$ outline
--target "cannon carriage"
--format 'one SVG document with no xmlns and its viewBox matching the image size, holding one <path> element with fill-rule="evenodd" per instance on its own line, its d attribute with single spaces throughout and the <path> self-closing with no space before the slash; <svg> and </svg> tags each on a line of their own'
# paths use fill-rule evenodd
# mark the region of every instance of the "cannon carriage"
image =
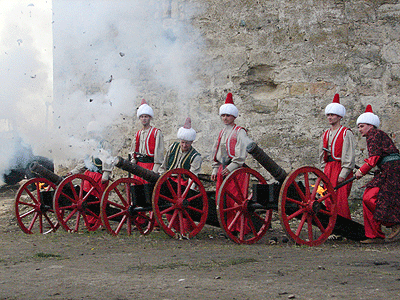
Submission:
<svg viewBox="0 0 400 300">
<path fill-rule="evenodd" d="M 313 246 L 321 245 L 333 232 L 354 240 L 365 240 L 364 229 L 362 225 L 337 215 L 336 198 L 335 189 L 323 172 L 316 168 L 306 166 L 287 173 L 280 167 L 255 143 L 250 143 L 247 148 L 248 153 L 275 178 L 276 182 L 268 184 L 263 176 L 255 170 L 245 166 L 236 170 L 227 176 L 218 191 L 206 191 L 201 180 L 187 169 L 176 169 L 169 171 L 162 176 L 119 157 L 115 157 L 115 166 L 147 181 L 145 185 L 130 176 L 118 179 L 110 184 L 104 191 L 92 179 L 80 174 L 70 176 L 64 179 L 36 164 L 32 166 L 32 170 L 45 178 L 35 179 L 37 200 L 28 189 L 29 181 L 21 187 L 16 199 L 16 212 L 18 223 L 24 232 L 32 233 L 33 224 L 38 223 L 41 234 L 47 232 L 42 223 L 46 222 L 50 232 L 62 226 L 65 230 L 75 232 L 86 226 L 88 230 L 95 230 L 101 225 L 113 236 L 125 231 L 130 235 L 134 229 L 144 235 L 149 234 L 157 224 L 168 236 L 191 238 L 197 235 L 205 225 L 220 226 L 231 240 L 240 244 L 251 244 L 260 240 L 266 233 L 271 225 L 273 211 L 277 211 L 282 227 L 289 238 L 298 244 Z M 34 204 L 26 200 L 21 200 L 25 192 Z M 44 185 L 47 190 L 40 190 L 38 185 Z M 50 213 L 55 215 L 52 220 Z"/>
<path fill-rule="evenodd" d="M 82 174 L 71 175 L 66 178 L 59 176 L 41 165 L 37 162 L 33 162 L 30 166 L 30 171 L 38 176 L 25 182 L 19 189 L 16 196 L 14 208 L 17 222 L 22 231 L 28 234 L 37 233 L 43 234 L 55 231 L 61 226 L 67 231 L 72 232 L 77 232 L 85 228 L 90 231 L 94 231 L 101 225 L 100 212 L 100 203 L 102 192 L 102 188 L 93 179 L 86 175 Z"/>
<path fill-rule="evenodd" d="M 260 239 L 267 232 L 262 226 L 259 230 L 254 224 L 254 219 L 263 219 L 264 224 L 270 224 L 273 209 L 278 212 L 280 222 L 287 236 L 297 244 L 303 245 L 316 246 L 325 242 L 332 233 L 341 235 L 349 239 L 358 241 L 365 239 L 364 226 L 351 220 L 344 218 L 337 214 L 337 207 L 336 190 L 348 182 L 346 182 L 334 188 L 328 177 L 320 170 L 314 167 L 304 166 L 292 171 L 288 174 L 267 155 L 256 143 L 252 142 L 247 146 L 247 150 L 256 160 L 264 168 L 274 177 L 277 182 L 268 185 L 264 178 L 256 171 L 247 167 L 238 169 L 231 173 L 224 181 L 217 196 L 217 210 L 220 223 L 231 239 L 238 243 L 252 243 Z M 247 189 L 241 189 L 238 183 L 245 180 L 247 184 Z M 231 230 L 233 228 L 239 228 L 238 232 Z"/>
</svg>

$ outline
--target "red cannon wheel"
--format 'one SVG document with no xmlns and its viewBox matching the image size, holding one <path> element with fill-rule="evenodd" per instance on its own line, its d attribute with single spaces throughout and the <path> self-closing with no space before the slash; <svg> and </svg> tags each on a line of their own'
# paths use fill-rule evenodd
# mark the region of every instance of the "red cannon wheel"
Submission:
<svg viewBox="0 0 400 300">
<path fill-rule="evenodd" d="M 15 201 L 15 213 L 18 224 L 22 231 L 28 234 L 39 233 L 44 234 L 56 231 L 59 226 L 59 224 L 53 210 L 52 200 L 55 188 L 56 190 L 56 185 L 48 180 L 43 178 L 32 178 L 23 184 L 18 190 Z"/>
<path fill-rule="evenodd" d="M 109 233 L 115 236 L 119 234 L 121 230 L 125 227 L 129 236 L 132 232 L 134 226 L 143 235 L 147 235 L 153 230 L 155 222 L 153 211 L 140 211 L 140 207 L 135 207 L 132 196 L 131 187 L 133 185 L 141 185 L 141 182 L 133 178 L 121 178 L 114 182 L 104 191 L 101 202 L 101 217 L 103 225 Z"/>
<path fill-rule="evenodd" d="M 169 236 L 179 238 L 191 238 L 198 234 L 205 224 L 207 219 L 208 211 L 208 200 L 206 192 L 200 180 L 192 173 L 185 169 L 174 169 L 167 172 L 162 176 L 158 180 L 153 191 L 152 201 L 154 214 L 157 221 L 160 226 Z"/>
<path fill-rule="evenodd" d="M 58 186 L 55 192 L 53 203 L 55 212 L 61 226 L 68 232 L 78 232 L 81 227 L 86 227 L 88 231 L 94 231 L 101 225 L 100 210 L 100 198 L 102 194 L 102 189 L 93 179 L 83 174 L 77 174 L 65 178 Z"/>
<path fill-rule="evenodd" d="M 261 239 L 270 227 L 272 216 L 272 210 L 268 210 L 257 204 L 252 201 L 253 193 L 253 184 L 266 184 L 266 180 L 255 170 L 248 168 L 239 168 L 227 176 L 220 187 L 217 199 L 217 212 L 220 225 L 224 230 L 230 239 L 239 244 L 252 244 Z"/>
<path fill-rule="evenodd" d="M 305 166 L 291 172 L 285 180 L 281 188 L 279 198 L 278 210 L 281 223 L 289 238 L 298 244 L 302 245 L 317 246 L 325 242 L 333 230 L 336 222 L 337 214 L 337 205 L 336 194 L 332 185 L 329 179 L 323 172 L 316 168 Z"/>
</svg>

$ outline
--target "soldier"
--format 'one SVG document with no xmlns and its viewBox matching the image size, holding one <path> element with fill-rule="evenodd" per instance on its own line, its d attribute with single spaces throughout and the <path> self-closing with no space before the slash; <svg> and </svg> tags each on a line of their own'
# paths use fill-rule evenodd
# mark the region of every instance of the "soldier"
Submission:
<svg viewBox="0 0 400 300">
<path fill-rule="evenodd" d="M 321 166 L 333 185 L 336 186 L 342 182 L 353 177 L 353 170 L 355 166 L 355 154 L 354 135 L 350 129 L 341 125 L 340 123 L 346 112 L 345 107 L 339 103 L 339 95 L 335 94 L 333 102 L 327 105 L 325 109 L 325 114 L 330 125 L 330 129 L 326 130 L 321 139 L 319 149 L 319 154 Z M 337 200 L 338 214 L 344 218 L 351 219 L 350 211 L 348 203 L 348 197 L 351 191 L 352 183 L 350 183 L 342 187 L 337 190 Z"/>
<path fill-rule="evenodd" d="M 374 178 L 366 185 L 366 189 L 363 195 L 363 207 L 365 234 L 368 239 L 361 241 L 362 244 L 380 243 L 384 242 L 385 236 L 381 229 L 381 225 L 391 228 L 391 233 L 387 236 L 388 240 L 394 239 L 400 232 L 400 157 L 399 152 L 392 140 L 386 133 L 378 129 L 380 122 L 379 117 L 373 113 L 371 105 L 368 105 L 365 112 L 358 117 L 357 121 L 358 129 L 361 135 L 366 138 L 369 157 L 356 173 L 357 180 L 369 172 L 376 165 L 379 169 L 375 174 Z"/>
<path fill-rule="evenodd" d="M 191 146 L 196 137 L 196 131 L 191 126 L 191 119 L 187 118 L 183 127 L 179 128 L 177 135 L 177 137 L 181 142 L 174 142 L 169 148 L 162 164 L 159 170 L 160 174 L 176 168 L 182 168 L 190 171 L 197 176 L 200 172 L 202 161 L 201 155 Z M 184 228 L 182 231 L 189 233 L 193 230 L 191 223 L 184 216 L 182 221 Z M 175 230 L 179 231 L 180 225 L 179 219 L 174 219 L 172 226 Z M 167 214 L 168 222 L 172 219 L 171 215 Z M 197 188 L 193 185 L 190 189 L 194 190 Z M 190 184 L 186 180 L 183 185 Z"/>
<path fill-rule="evenodd" d="M 162 174 L 167 171 L 177 168 L 182 168 L 186 169 L 190 171 L 197 176 L 200 172 L 202 161 L 201 155 L 191 146 L 196 137 L 196 132 L 191 126 L 191 119 L 187 118 L 183 127 L 179 128 L 177 135 L 177 137 L 181 142 L 174 142 L 169 148 L 162 164 L 159 170 L 159 173 Z"/>
<path fill-rule="evenodd" d="M 228 93 L 224 104 L 219 108 L 219 114 L 225 126 L 220 132 L 218 138 L 213 147 L 213 155 L 214 161 L 212 165 L 213 170 L 212 171 L 211 179 L 216 182 L 216 195 L 218 195 L 220 187 L 225 177 L 235 170 L 243 166 L 247 155 L 246 148 L 248 139 L 247 134 L 245 129 L 235 124 L 235 120 L 238 115 L 238 109 L 234 104 L 232 94 Z M 232 228 L 232 233 L 240 232 L 240 225 L 238 221 Z M 227 201 L 228 205 L 234 205 L 234 200 L 228 197 Z M 227 219 L 229 223 L 233 220 L 233 214 L 228 214 Z M 236 187 L 232 186 L 231 193 L 235 196 L 237 189 Z M 244 233 L 248 233 L 250 229 L 246 223 Z M 238 179 L 238 182 L 243 182 L 243 185 L 239 188 L 244 188 L 245 180 Z"/>
<path fill-rule="evenodd" d="M 144 99 L 143 99 L 137 111 L 137 115 L 143 127 L 136 134 L 132 144 L 130 153 L 132 158 L 132 162 L 137 164 L 142 167 L 157 172 L 163 161 L 164 145 L 164 141 L 162 131 L 150 125 L 151 121 L 154 116 L 152 108 L 148 105 Z M 148 183 L 140 177 L 135 176 L 133 177 L 143 183 Z"/>
</svg>

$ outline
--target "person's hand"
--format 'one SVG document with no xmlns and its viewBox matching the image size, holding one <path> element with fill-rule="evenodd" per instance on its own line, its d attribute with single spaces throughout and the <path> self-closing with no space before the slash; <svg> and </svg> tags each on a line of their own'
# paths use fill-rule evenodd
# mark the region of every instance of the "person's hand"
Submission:
<svg viewBox="0 0 400 300">
<path fill-rule="evenodd" d="M 359 170 L 357 170 L 355 174 L 356 178 L 359 179 L 363 177 L 365 175 Z"/>
<path fill-rule="evenodd" d="M 217 175 L 211 175 L 211 179 L 212 181 L 216 181 L 217 179 Z"/>
<path fill-rule="evenodd" d="M 230 173 L 229 169 L 225 168 L 221 173 L 221 175 L 225 177 L 226 176 L 230 174 Z"/>
</svg>

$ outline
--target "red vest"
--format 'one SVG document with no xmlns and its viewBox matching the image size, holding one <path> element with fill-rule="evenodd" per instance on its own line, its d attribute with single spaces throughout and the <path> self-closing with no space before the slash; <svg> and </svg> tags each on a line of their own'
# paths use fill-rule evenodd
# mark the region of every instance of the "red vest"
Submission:
<svg viewBox="0 0 400 300">
<path fill-rule="evenodd" d="M 235 155 L 235 148 L 237 141 L 237 135 L 239 130 L 244 129 L 238 125 L 234 125 L 234 126 L 226 141 L 226 147 L 228 156 L 232 159 Z M 221 142 L 222 136 L 226 130 L 226 128 L 224 128 L 224 129 L 220 131 L 218 138 L 216 150 L 214 156 L 214 161 L 218 161 L 216 159 L 217 152 Z"/>
<path fill-rule="evenodd" d="M 152 126 L 145 140 L 145 149 L 146 153 L 142 153 L 150 157 L 154 157 L 155 148 L 156 140 L 156 136 L 159 130 L 159 129 L 156 128 Z M 135 148 L 135 152 L 139 152 L 140 140 L 140 136 L 143 130 L 143 129 L 137 132 L 135 137 L 136 141 Z M 135 156 L 136 159 L 136 153 L 134 156 Z"/>
<path fill-rule="evenodd" d="M 331 143 L 331 149 L 329 149 L 331 151 L 330 156 L 336 161 L 341 161 L 343 142 L 344 142 L 344 138 L 348 130 L 350 130 L 350 129 L 343 126 L 341 126 L 337 131 Z M 323 148 L 328 149 L 328 142 L 330 129 L 324 133 L 323 138 Z M 328 152 L 324 150 L 324 161 L 328 163 Z"/>
</svg>

